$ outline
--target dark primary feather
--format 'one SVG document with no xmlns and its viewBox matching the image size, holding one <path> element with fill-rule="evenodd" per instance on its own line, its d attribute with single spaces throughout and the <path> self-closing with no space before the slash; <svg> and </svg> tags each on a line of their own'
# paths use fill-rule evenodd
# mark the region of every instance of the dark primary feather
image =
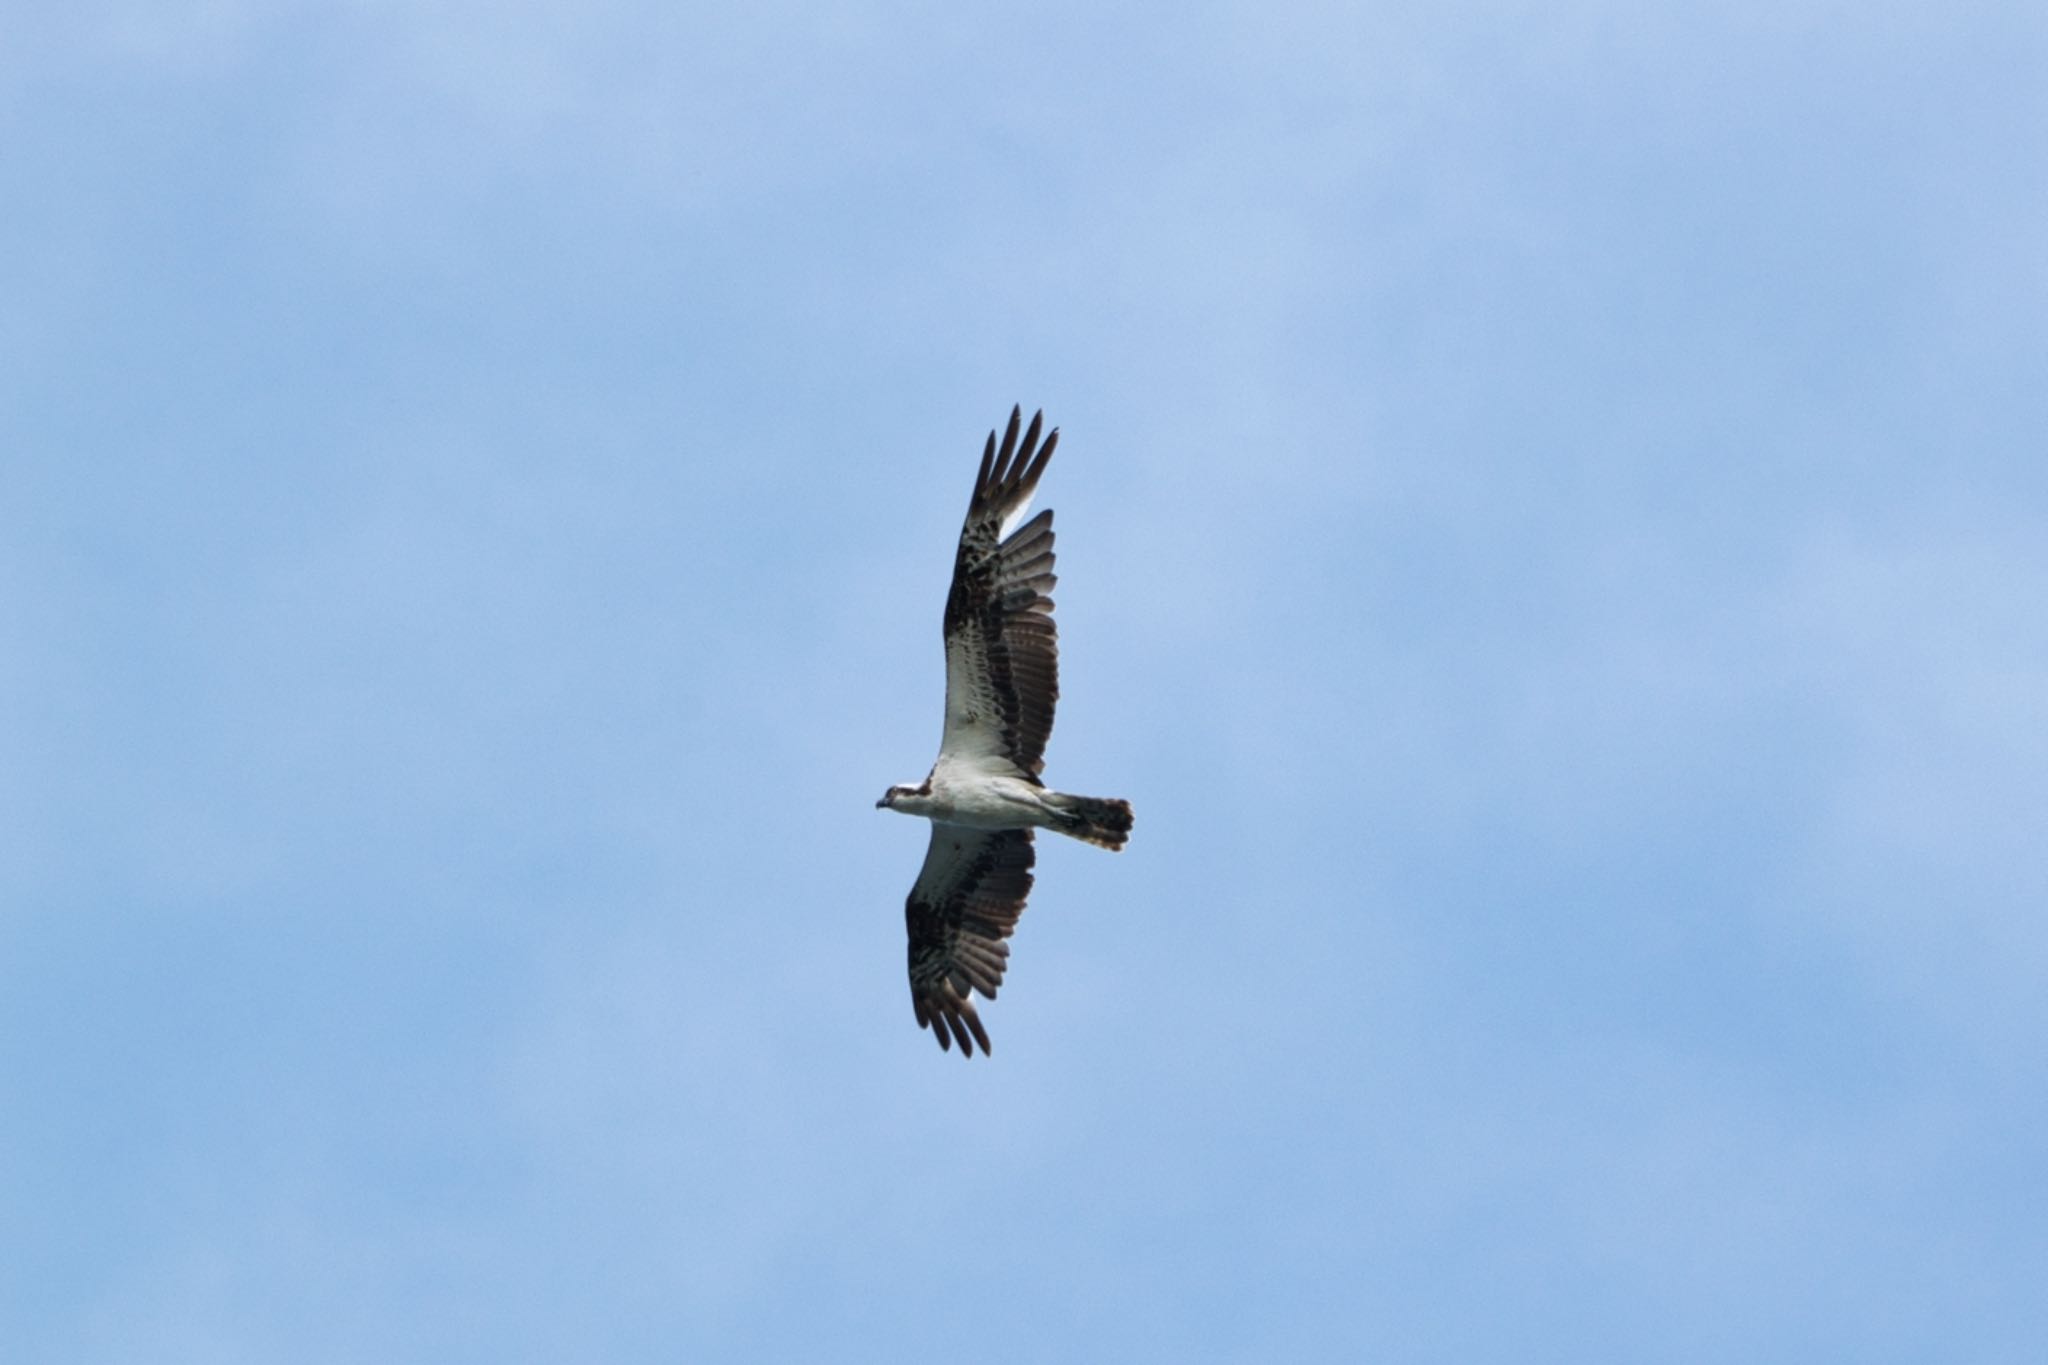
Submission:
<svg viewBox="0 0 2048 1365">
<path fill-rule="evenodd" d="M 992 1048 L 975 1008 L 972 992 L 994 1000 L 1002 980 L 1008 953 L 1007 939 L 1014 929 L 1032 885 L 1033 847 L 1030 829 L 984 831 L 934 823 L 927 857 L 906 903 L 909 979 L 917 1023 L 933 1030 L 943 1050 L 957 1041 L 966 1057 Z"/>
<path fill-rule="evenodd" d="M 1056 428 L 1039 444 L 1043 413 L 1036 413 L 1019 441 L 1021 409 L 1015 407 L 999 448 L 991 431 L 962 532 L 944 618 L 948 668 L 946 726 L 941 748 L 962 754 L 984 751 L 1007 758 L 1021 774 L 1035 779 L 1041 771 L 1058 695 L 1057 644 L 1051 593 L 1056 583 L 1052 512 L 1045 509 L 1001 539 L 1001 524 L 1029 501 L 1059 440 Z"/>
</svg>

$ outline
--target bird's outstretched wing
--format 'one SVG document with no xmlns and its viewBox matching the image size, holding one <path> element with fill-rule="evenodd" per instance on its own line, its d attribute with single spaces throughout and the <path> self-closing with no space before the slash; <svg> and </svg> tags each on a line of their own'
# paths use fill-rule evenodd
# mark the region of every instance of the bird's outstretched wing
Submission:
<svg viewBox="0 0 2048 1365">
<path fill-rule="evenodd" d="M 1052 515 L 1049 509 L 1018 526 L 1059 439 L 1056 429 L 1039 442 L 1043 412 L 1036 414 L 1019 442 L 1021 409 L 1015 407 L 999 447 L 991 431 L 961 536 L 944 617 L 947 681 L 941 755 L 1000 769 L 1005 762 L 1019 775 L 1037 780 L 1058 697 L 1057 648 L 1051 592 L 1055 584 Z"/>
<path fill-rule="evenodd" d="M 907 900 L 908 970 L 917 1023 L 933 1030 L 943 1050 L 958 1042 L 965 1056 L 990 1052 L 990 1042 L 972 1001 L 974 992 L 994 1000 L 1003 977 L 1011 936 L 1033 882 L 1034 851 L 1030 829 L 987 831 L 934 823 L 926 859 Z"/>
</svg>

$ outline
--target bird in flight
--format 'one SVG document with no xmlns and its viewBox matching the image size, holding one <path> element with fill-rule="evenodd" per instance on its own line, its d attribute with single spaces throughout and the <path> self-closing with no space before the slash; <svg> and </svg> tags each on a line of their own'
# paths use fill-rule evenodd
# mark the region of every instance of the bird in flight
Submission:
<svg viewBox="0 0 2048 1365">
<path fill-rule="evenodd" d="M 1042 411 L 1018 439 L 1022 409 L 1014 408 L 999 447 L 991 430 L 962 531 L 943 621 L 946 668 L 945 716 L 939 755 L 922 783 L 890 786 L 876 805 L 930 820 L 930 847 L 906 903 L 909 981 L 916 1020 L 934 1033 L 942 1050 L 957 1042 L 965 1056 L 992 1050 L 972 997 L 995 998 L 1003 976 L 1011 936 L 1033 884 L 1033 830 L 1043 827 L 1113 851 L 1123 848 L 1134 821 L 1128 801 L 1068 795 L 1046 788 L 1040 777 L 1057 698 L 1057 646 L 1050 594 L 1055 584 L 1051 510 L 1020 524 L 1059 438 L 1056 428 L 1040 443 Z"/>
</svg>

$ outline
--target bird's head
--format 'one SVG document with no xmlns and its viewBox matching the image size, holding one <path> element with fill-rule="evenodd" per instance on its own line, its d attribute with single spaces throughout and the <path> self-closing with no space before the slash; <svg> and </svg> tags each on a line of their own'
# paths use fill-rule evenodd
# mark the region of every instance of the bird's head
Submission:
<svg viewBox="0 0 2048 1365">
<path fill-rule="evenodd" d="M 921 784 L 916 786 L 900 784 L 890 786 L 876 804 L 876 809 L 894 808 L 901 799 L 929 793 L 928 785 Z"/>
</svg>

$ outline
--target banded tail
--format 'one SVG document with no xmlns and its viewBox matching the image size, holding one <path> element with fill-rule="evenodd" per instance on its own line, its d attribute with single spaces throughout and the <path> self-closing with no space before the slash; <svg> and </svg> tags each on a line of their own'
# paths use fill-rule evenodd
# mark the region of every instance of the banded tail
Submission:
<svg viewBox="0 0 2048 1365">
<path fill-rule="evenodd" d="M 1128 839 L 1134 820 L 1131 804 L 1124 799 L 1083 797 L 1050 792 L 1044 799 L 1062 816 L 1060 822 L 1052 827 L 1056 831 L 1112 851 L 1120 851 Z"/>
</svg>

